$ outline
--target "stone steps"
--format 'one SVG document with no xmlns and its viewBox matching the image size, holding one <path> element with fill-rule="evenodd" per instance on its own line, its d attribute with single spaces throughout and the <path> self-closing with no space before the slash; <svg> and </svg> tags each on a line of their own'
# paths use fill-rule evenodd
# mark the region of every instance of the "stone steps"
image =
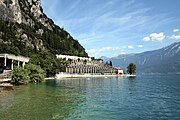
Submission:
<svg viewBox="0 0 180 120">
<path fill-rule="evenodd" d="M 8 80 L 12 78 L 12 71 L 7 71 L 1 74 L 0 75 L 0 82 L 8 81 Z"/>
</svg>

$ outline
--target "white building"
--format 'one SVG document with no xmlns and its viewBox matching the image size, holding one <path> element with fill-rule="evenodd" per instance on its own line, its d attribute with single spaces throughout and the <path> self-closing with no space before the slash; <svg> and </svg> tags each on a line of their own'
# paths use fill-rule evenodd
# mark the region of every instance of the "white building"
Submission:
<svg viewBox="0 0 180 120">
<path fill-rule="evenodd" d="M 124 74 L 124 70 L 120 68 L 116 67 L 115 68 L 117 71 L 118 76 L 119 75 L 123 75 Z"/>
<path fill-rule="evenodd" d="M 83 60 L 92 61 L 92 59 L 87 57 L 83 57 L 73 56 L 67 55 L 63 55 L 59 54 L 61 55 L 56 55 L 56 57 L 60 59 L 64 59 L 69 60 L 69 59 L 74 60 Z"/>
<path fill-rule="evenodd" d="M 69 60 L 70 58 L 73 62 L 67 66 L 66 67 L 66 73 L 75 74 L 109 74 L 107 73 L 112 74 L 114 74 L 123 75 L 124 73 L 122 69 L 121 68 L 117 68 L 106 64 L 105 65 L 102 59 L 93 59 L 86 57 L 71 56 L 67 55 L 56 55 L 57 58 L 62 59 Z M 85 60 L 88 62 L 81 62 Z"/>
<path fill-rule="evenodd" d="M 12 70 L 13 70 L 15 60 L 16 62 L 17 60 L 17 65 L 19 66 L 23 66 L 24 68 L 25 63 L 28 63 L 29 62 L 29 58 L 27 57 L 20 56 L 16 56 L 11 54 L 0 54 L 0 68 L 4 68 L 5 66 L 5 69 Z"/>
</svg>

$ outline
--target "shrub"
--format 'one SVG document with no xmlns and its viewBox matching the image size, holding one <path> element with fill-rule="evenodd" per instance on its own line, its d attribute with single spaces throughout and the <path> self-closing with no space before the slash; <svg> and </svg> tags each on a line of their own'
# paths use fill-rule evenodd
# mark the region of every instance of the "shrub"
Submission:
<svg viewBox="0 0 180 120">
<path fill-rule="evenodd" d="M 41 68 L 39 65 L 30 64 L 26 64 L 28 65 L 25 65 L 25 69 L 27 69 L 29 74 L 28 74 L 30 78 L 30 82 L 42 82 L 44 79 L 46 74 L 45 73 Z"/>
<path fill-rule="evenodd" d="M 43 81 L 45 77 L 45 73 L 41 68 L 39 65 L 30 64 L 26 64 L 24 68 L 22 67 L 17 67 L 13 70 L 13 74 L 12 78 L 11 83 L 17 85 L 26 84 L 30 82 L 41 82 Z"/>
<path fill-rule="evenodd" d="M 12 78 L 11 83 L 17 85 L 25 84 L 29 83 L 30 79 L 29 75 L 28 74 L 28 70 L 21 67 L 17 67 L 13 70 L 13 74 Z"/>
</svg>

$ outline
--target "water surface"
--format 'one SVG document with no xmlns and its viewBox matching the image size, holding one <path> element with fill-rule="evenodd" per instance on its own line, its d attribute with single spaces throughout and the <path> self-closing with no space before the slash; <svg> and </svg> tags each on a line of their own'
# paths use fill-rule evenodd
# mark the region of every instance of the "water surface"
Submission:
<svg viewBox="0 0 180 120">
<path fill-rule="evenodd" d="M 8 95 L 4 97 L 0 97 L 0 119 L 5 120 L 149 120 L 180 120 L 180 75 L 145 75 L 143 76 L 138 76 L 135 78 L 89 78 L 73 79 L 51 80 L 38 84 L 31 84 L 17 87 L 16 90 L 12 91 Z"/>
</svg>

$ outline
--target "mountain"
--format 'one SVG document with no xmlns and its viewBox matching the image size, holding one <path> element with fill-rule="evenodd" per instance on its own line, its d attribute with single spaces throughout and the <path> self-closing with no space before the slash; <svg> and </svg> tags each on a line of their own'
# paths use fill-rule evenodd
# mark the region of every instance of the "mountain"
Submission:
<svg viewBox="0 0 180 120">
<path fill-rule="evenodd" d="M 99 57 L 99 59 L 101 59 L 105 62 L 103 63 L 109 62 L 111 58 L 104 56 L 100 56 L 102 57 Z"/>
<path fill-rule="evenodd" d="M 1 44 L 0 51 L 1 53 L 4 52 L 16 54 L 20 54 L 26 56 L 30 56 L 26 54 L 30 51 L 48 51 L 54 54 L 65 54 L 81 56 L 88 56 L 84 48 L 80 45 L 78 41 L 73 38 L 68 32 L 58 26 L 54 24 L 54 22 L 43 13 L 43 9 L 42 9 L 40 0 L 0 0 L 0 46 Z"/>
<path fill-rule="evenodd" d="M 116 57 L 112 57 L 111 59 L 121 59 L 135 55 L 136 54 L 131 53 L 133 54 L 121 54 Z"/>
<path fill-rule="evenodd" d="M 47 76 L 53 76 L 60 71 L 64 71 L 67 64 L 67 62 L 56 58 L 56 54 L 61 54 L 74 55 L 84 57 L 89 57 L 82 45 L 70 35 L 67 31 L 60 27 L 54 24 L 53 20 L 47 17 L 45 13 L 44 14 L 42 9 L 40 0 L 0 0 L 0 53 L 7 53 L 17 55 L 22 55 L 30 58 L 30 63 L 37 65 L 40 65 L 41 68 L 47 72 Z M 13 63 L 16 64 L 18 63 Z"/>
<path fill-rule="evenodd" d="M 149 51 L 137 54 L 134 54 L 120 55 L 116 57 L 114 57 L 110 59 L 112 62 L 114 66 L 123 67 L 125 70 L 129 63 L 135 63 L 137 67 L 137 73 L 180 73 L 180 42 L 176 42 L 174 43 L 161 49 L 156 50 L 152 51 Z"/>
</svg>

